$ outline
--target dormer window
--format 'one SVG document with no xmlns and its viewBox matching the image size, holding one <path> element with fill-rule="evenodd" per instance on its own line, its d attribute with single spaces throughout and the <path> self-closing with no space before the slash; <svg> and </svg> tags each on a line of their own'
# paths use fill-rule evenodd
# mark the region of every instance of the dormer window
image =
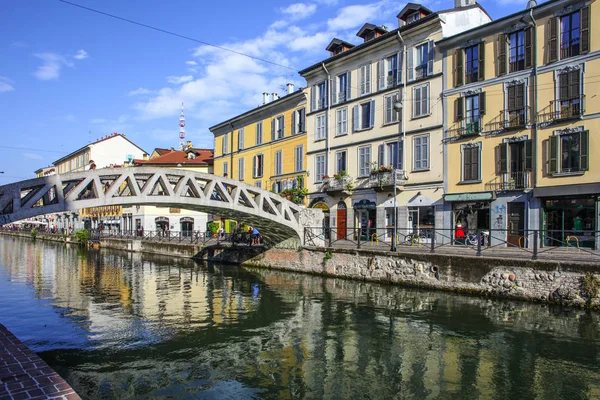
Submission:
<svg viewBox="0 0 600 400">
<path fill-rule="evenodd" d="M 196 158 L 196 156 L 193 152 L 189 152 L 187 155 L 187 158 L 191 160 L 192 160 Z"/>
<path fill-rule="evenodd" d="M 408 15 L 406 19 L 406 23 L 409 24 L 418 21 L 421 17 L 421 16 L 420 12 L 415 12 L 413 13 Z"/>
<path fill-rule="evenodd" d="M 375 38 L 375 32 L 373 31 L 366 33 L 364 37 L 364 41 L 366 42 L 371 40 Z"/>
</svg>

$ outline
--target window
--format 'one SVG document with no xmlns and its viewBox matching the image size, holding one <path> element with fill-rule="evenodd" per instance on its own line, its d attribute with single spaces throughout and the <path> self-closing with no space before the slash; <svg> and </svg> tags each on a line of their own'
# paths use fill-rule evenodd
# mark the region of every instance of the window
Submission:
<svg viewBox="0 0 600 400">
<path fill-rule="evenodd" d="M 549 139 L 550 144 L 549 159 L 549 172 L 552 174 L 578 172 L 583 172 L 589 170 L 589 131 L 582 131 L 573 133 L 566 133 L 558 132 Z"/>
<path fill-rule="evenodd" d="M 563 73 L 558 76 L 559 84 L 558 103 L 556 111 L 558 119 L 575 117 L 581 115 L 582 111 L 581 103 L 582 99 L 581 94 L 581 70 L 574 70 L 564 73 Z"/>
<path fill-rule="evenodd" d="M 264 159 L 264 155 L 262 154 L 258 154 L 253 157 L 253 177 L 255 178 L 262 177 L 263 175 Z"/>
<path fill-rule="evenodd" d="M 256 145 L 258 145 L 262 144 L 263 140 L 263 125 L 262 121 L 256 124 Z"/>
<path fill-rule="evenodd" d="M 462 49 L 457 49 L 454 56 L 454 78 L 455 87 L 474 82 L 485 80 L 484 67 L 484 58 L 485 42 L 480 42 L 479 44 Z M 499 53 L 499 58 L 504 57 L 504 60 L 506 57 L 505 53 L 502 57 L 502 52 L 506 51 L 505 47 L 501 47 Z"/>
<path fill-rule="evenodd" d="M 328 86 L 327 81 L 323 81 L 312 86 L 311 93 L 311 111 L 317 111 L 327 107 L 328 91 Z"/>
<path fill-rule="evenodd" d="M 413 13 L 408 15 L 406 19 L 406 23 L 409 24 L 418 21 L 421 17 L 421 16 L 420 12 L 415 12 Z"/>
<path fill-rule="evenodd" d="M 303 161 L 304 160 L 304 156 L 303 145 L 299 145 L 295 147 L 295 172 L 299 172 L 304 170 Z"/>
<path fill-rule="evenodd" d="M 325 139 L 326 135 L 326 114 L 316 115 L 315 121 L 316 125 L 315 130 L 316 134 L 315 135 L 315 140 L 318 140 Z"/>
<path fill-rule="evenodd" d="M 532 153 L 533 149 L 532 140 L 528 140 L 525 136 L 524 138 L 517 138 L 505 139 L 503 143 L 496 147 L 496 159 L 497 163 L 496 174 L 502 176 L 501 184 L 501 189 L 515 189 L 520 190 L 530 187 L 528 173 L 533 169 L 533 155 Z"/>
<path fill-rule="evenodd" d="M 243 128 L 238 130 L 238 150 L 243 150 L 244 148 L 244 130 Z"/>
<path fill-rule="evenodd" d="M 275 180 L 272 186 L 272 188 L 273 192 L 277 193 L 281 193 L 282 189 L 282 182 L 279 180 Z"/>
<path fill-rule="evenodd" d="M 561 50 L 561 58 L 566 58 L 579 55 L 580 51 L 580 31 L 581 15 L 579 11 L 562 17 L 561 18 L 560 22 L 561 38 L 560 46 Z"/>
<path fill-rule="evenodd" d="M 315 177 L 315 182 L 321 182 L 326 173 L 325 170 L 325 154 L 315 155 L 315 168 L 316 172 Z"/>
<path fill-rule="evenodd" d="M 434 41 L 429 41 L 421 45 L 415 47 L 408 50 L 407 66 L 406 67 L 409 81 L 424 78 L 433 74 L 434 52 L 433 45 L 434 47 Z"/>
<path fill-rule="evenodd" d="M 336 136 L 347 134 L 347 107 L 336 110 Z"/>
<path fill-rule="evenodd" d="M 374 126 L 375 108 L 375 100 L 373 100 L 357 105 L 353 106 L 353 132 L 371 128 Z"/>
<path fill-rule="evenodd" d="M 283 138 L 284 136 L 284 117 L 285 116 L 281 115 L 272 119 L 272 141 Z"/>
<path fill-rule="evenodd" d="M 294 111 L 292 115 L 292 136 L 297 134 L 306 132 L 306 108 L 301 108 Z"/>
<path fill-rule="evenodd" d="M 479 46 L 475 45 L 465 49 L 465 82 L 468 83 L 475 82 L 478 80 L 479 70 Z"/>
<path fill-rule="evenodd" d="M 553 62 L 559 60 L 559 53 L 561 59 L 576 56 L 590 51 L 590 8 L 588 6 L 564 16 L 552 18 L 548 20 L 547 34 L 548 61 Z M 560 47 L 560 53 L 557 51 Z"/>
<path fill-rule="evenodd" d="M 424 170 L 429 169 L 429 135 L 413 137 L 413 159 L 414 161 L 413 166 L 414 170 Z"/>
<path fill-rule="evenodd" d="M 366 146 L 364 147 L 359 147 L 359 176 L 363 177 L 369 175 L 371 170 L 371 146 Z"/>
<path fill-rule="evenodd" d="M 223 175 L 224 177 L 228 177 L 228 162 L 224 162 L 223 165 Z"/>
<path fill-rule="evenodd" d="M 455 99 L 455 122 L 459 124 L 456 130 L 459 135 L 476 134 L 480 132 L 482 127 L 481 116 L 485 114 L 485 92 Z"/>
<path fill-rule="evenodd" d="M 400 112 L 394 109 L 394 104 L 400 102 L 400 93 L 394 93 L 396 94 L 389 95 L 385 97 L 384 124 L 397 123 L 400 119 Z"/>
<path fill-rule="evenodd" d="M 351 88 L 350 81 L 350 72 L 346 72 L 346 73 L 339 75 L 334 79 L 332 100 L 333 104 L 343 103 L 351 98 L 350 93 Z"/>
<path fill-rule="evenodd" d="M 402 169 L 402 163 L 403 141 L 397 141 L 379 145 L 378 152 L 378 166 L 384 166 L 391 167 L 397 169 Z"/>
<path fill-rule="evenodd" d="M 525 31 L 520 31 L 509 34 L 509 72 L 513 72 L 518 71 L 525 69 L 525 43 L 524 45 Z"/>
<path fill-rule="evenodd" d="M 223 135 L 223 139 L 222 144 L 223 154 L 227 154 L 228 152 L 228 133 L 227 133 Z"/>
<path fill-rule="evenodd" d="M 378 64 L 378 86 L 379 90 L 393 87 L 399 84 L 401 80 L 401 72 L 399 68 L 399 58 L 397 54 L 393 55 L 379 61 Z"/>
<path fill-rule="evenodd" d="M 415 118 L 424 116 L 429 114 L 429 85 L 428 84 L 413 88 L 413 117 Z"/>
<path fill-rule="evenodd" d="M 468 134 L 479 132 L 481 127 L 480 124 L 480 114 L 479 101 L 480 97 L 478 93 L 477 95 L 467 96 L 465 99 L 465 133 Z"/>
<path fill-rule="evenodd" d="M 527 68 L 531 68 L 533 63 L 533 27 L 529 26 L 523 30 L 516 31 L 508 34 L 500 34 L 498 37 L 498 55 L 497 59 L 498 67 L 498 75 L 503 75 L 507 73 L 507 49 L 508 51 L 508 72 L 514 72 L 523 70 Z"/>
<path fill-rule="evenodd" d="M 368 94 L 371 92 L 371 63 L 369 63 L 359 67 L 359 94 L 360 96 Z"/>
<path fill-rule="evenodd" d="M 347 171 L 347 150 L 342 150 L 344 151 L 340 151 L 336 152 L 336 173 L 338 174 L 342 171 Z"/>
<path fill-rule="evenodd" d="M 506 93 L 507 97 L 507 110 L 508 116 L 506 128 L 524 126 L 526 122 L 525 101 L 525 84 L 519 84 L 517 85 L 509 86 Z"/>
<path fill-rule="evenodd" d="M 244 179 L 244 158 L 240 158 L 239 160 L 238 158 L 238 180 L 243 181 Z"/>
<path fill-rule="evenodd" d="M 277 175 L 281 175 L 282 173 L 282 165 L 283 161 L 282 156 L 282 150 L 278 150 L 280 151 L 275 152 L 275 169 L 274 174 Z"/>
<path fill-rule="evenodd" d="M 254 187 L 261 188 L 262 188 L 262 181 L 256 181 L 254 185 L 256 186 Z"/>
<path fill-rule="evenodd" d="M 462 145 L 462 159 L 463 163 L 462 174 L 462 181 L 480 181 L 480 148 L 479 144 L 470 144 L 468 145 Z"/>
</svg>

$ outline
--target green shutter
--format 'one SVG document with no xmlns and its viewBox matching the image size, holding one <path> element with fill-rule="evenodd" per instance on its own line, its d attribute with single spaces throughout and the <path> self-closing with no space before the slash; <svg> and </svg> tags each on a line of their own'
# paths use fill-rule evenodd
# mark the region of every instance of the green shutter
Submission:
<svg viewBox="0 0 600 400">
<path fill-rule="evenodd" d="M 508 97 L 507 102 L 508 110 L 511 111 L 516 109 L 516 92 L 517 86 L 510 86 L 509 88 L 508 86 L 507 97 Z"/>
<path fill-rule="evenodd" d="M 580 133 L 580 171 L 589 171 L 589 131 L 585 131 Z"/>
<path fill-rule="evenodd" d="M 580 12 L 581 18 L 580 27 L 580 53 L 588 53 L 590 50 L 590 7 L 583 7 Z"/>
<path fill-rule="evenodd" d="M 485 42 L 481 42 L 480 44 L 479 42 L 479 46 L 478 53 L 479 51 L 478 74 L 478 81 L 483 81 L 485 78 Z"/>
<path fill-rule="evenodd" d="M 463 61 L 463 49 L 458 49 L 455 51 L 454 60 L 455 83 L 455 87 L 463 86 L 464 82 Z"/>
<path fill-rule="evenodd" d="M 524 41 L 525 47 L 524 51 L 525 59 L 525 68 L 529 68 L 533 66 L 533 36 L 534 32 L 533 28 L 530 26 L 524 30 L 524 35 L 525 39 Z"/>
<path fill-rule="evenodd" d="M 507 69 L 506 50 L 507 50 L 506 35 L 501 33 L 498 37 L 498 58 L 497 60 L 498 64 L 497 69 L 498 67 L 498 76 L 503 75 L 507 73 Z"/>
<path fill-rule="evenodd" d="M 503 143 L 499 145 L 498 156 L 498 173 L 501 174 L 508 173 L 508 143 Z"/>
<path fill-rule="evenodd" d="M 555 17 L 548 20 L 548 61 L 553 62 L 558 60 L 558 19 L 559 18 Z"/>
<path fill-rule="evenodd" d="M 532 171 L 533 167 L 533 144 L 532 140 L 527 140 L 526 142 L 525 140 L 524 150 L 525 154 L 524 159 L 524 171 Z"/>
<path fill-rule="evenodd" d="M 558 152 L 559 142 L 560 136 L 551 136 L 549 139 L 549 174 L 553 174 L 558 172 Z"/>
</svg>

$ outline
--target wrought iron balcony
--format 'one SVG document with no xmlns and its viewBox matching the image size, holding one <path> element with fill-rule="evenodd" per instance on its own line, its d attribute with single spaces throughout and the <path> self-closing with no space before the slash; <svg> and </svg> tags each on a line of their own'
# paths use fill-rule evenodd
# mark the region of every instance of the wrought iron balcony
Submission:
<svg viewBox="0 0 600 400">
<path fill-rule="evenodd" d="M 343 176 L 339 178 L 332 178 L 334 177 L 327 178 L 323 178 L 323 185 L 322 189 L 326 192 L 337 192 L 344 191 L 348 190 L 348 184 L 352 184 L 353 179 L 349 176 Z"/>
<path fill-rule="evenodd" d="M 456 124 L 459 127 L 453 127 L 447 131 L 449 139 L 453 139 L 474 136 L 478 136 L 481 132 L 481 120 L 471 122 L 464 122 Z"/>
<path fill-rule="evenodd" d="M 515 129 L 523 129 L 527 124 L 529 112 L 529 106 L 516 109 L 508 110 L 502 110 L 498 116 L 484 126 L 484 132 L 496 132 Z"/>
<path fill-rule="evenodd" d="M 364 180 L 359 186 L 363 188 L 371 188 L 377 190 L 383 190 L 394 186 L 394 174 L 396 174 L 396 186 L 403 186 L 406 182 L 406 174 L 404 170 L 391 170 L 393 171 L 372 172 L 369 177 Z"/>
<path fill-rule="evenodd" d="M 507 191 L 522 190 L 531 188 L 530 178 L 530 174 L 527 172 L 519 171 L 517 172 L 510 172 L 506 174 L 503 174 L 486 183 L 485 187 L 487 191 Z"/>
<path fill-rule="evenodd" d="M 552 102 L 538 114 L 537 123 L 542 124 L 547 124 L 564 120 L 579 118 L 585 113 L 585 95 L 575 97 L 550 101 Z"/>
</svg>

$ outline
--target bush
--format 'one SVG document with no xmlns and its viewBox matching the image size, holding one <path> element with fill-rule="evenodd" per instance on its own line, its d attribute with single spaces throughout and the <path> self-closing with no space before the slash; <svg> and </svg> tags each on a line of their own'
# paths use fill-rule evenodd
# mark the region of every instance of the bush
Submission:
<svg viewBox="0 0 600 400">
<path fill-rule="evenodd" d="M 36 240 L 37 234 L 37 229 L 33 228 L 30 232 L 31 238 L 32 240 Z"/>
<path fill-rule="evenodd" d="M 85 229 L 80 229 L 82 230 L 75 231 L 74 234 L 77 239 L 79 245 L 85 245 L 89 239 L 89 232 Z"/>
<path fill-rule="evenodd" d="M 208 225 L 208 229 L 212 235 L 216 235 L 218 233 L 220 226 L 221 225 L 217 222 L 210 222 Z"/>
<path fill-rule="evenodd" d="M 582 278 L 581 287 L 582 295 L 588 298 L 589 301 L 597 297 L 600 292 L 600 281 L 593 273 L 589 272 Z"/>
</svg>

